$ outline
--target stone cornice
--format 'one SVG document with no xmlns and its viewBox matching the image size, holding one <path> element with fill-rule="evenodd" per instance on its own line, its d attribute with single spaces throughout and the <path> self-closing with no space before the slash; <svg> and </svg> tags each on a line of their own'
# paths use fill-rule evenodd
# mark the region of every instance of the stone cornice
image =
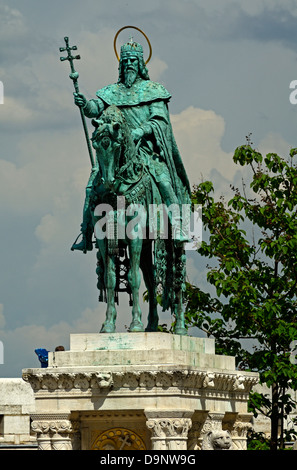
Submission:
<svg viewBox="0 0 297 470">
<path fill-rule="evenodd" d="M 41 391 L 63 391 L 68 392 L 77 390 L 78 392 L 97 390 L 103 392 L 107 392 L 121 389 L 122 391 L 140 389 L 144 390 L 161 389 L 165 391 L 174 388 L 180 389 L 183 393 L 191 393 L 206 390 L 216 393 L 225 392 L 231 393 L 236 392 L 247 394 L 258 382 L 257 374 L 244 373 L 230 373 L 184 369 L 182 370 L 140 370 L 103 372 L 93 371 L 76 371 L 58 372 L 53 369 L 31 369 L 23 372 L 23 379 L 30 383 L 35 393 Z"/>
</svg>

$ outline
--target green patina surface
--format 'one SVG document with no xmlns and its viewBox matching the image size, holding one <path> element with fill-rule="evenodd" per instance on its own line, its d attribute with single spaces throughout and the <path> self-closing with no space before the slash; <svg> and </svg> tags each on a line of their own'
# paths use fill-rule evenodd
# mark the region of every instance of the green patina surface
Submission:
<svg viewBox="0 0 297 470">
<path fill-rule="evenodd" d="M 125 197 L 126 203 L 139 204 L 147 210 L 150 204 L 162 205 L 167 209 L 170 236 L 164 240 L 160 235 L 150 241 L 139 236 L 132 239 L 128 237 L 120 238 L 116 232 L 113 239 L 100 239 L 96 234 L 95 245 L 97 252 L 97 285 L 100 293 L 99 300 L 107 303 L 106 317 L 100 332 L 111 333 L 115 332 L 116 316 L 116 305 L 119 292 L 125 291 L 129 294 L 132 308 L 132 321 L 128 331 L 158 331 L 157 292 L 162 292 L 162 305 L 164 310 L 170 309 L 176 320 L 175 333 L 179 335 L 187 335 L 182 306 L 185 283 L 185 260 L 184 243 L 188 241 L 182 230 L 176 238 L 174 232 L 176 226 L 182 227 L 181 211 L 173 214 L 169 209 L 173 205 L 181 209 L 182 205 L 190 203 L 190 185 L 173 133 L 169 115 L 168 105 L 171 95 L 163 86 L 150 80 L 148 70 L 143 59 L 143 47 L 132 40 L 121 47 L 118 81 L 97 91 L 95 98 L 89 100 L 79 92 L 77 81 L 78 76 L 73 67 L 73 58 L 68 42 L 66 48 L 72 69 L 70 77 L 75 83 L 74 102 L 79 107 L 85 130 L 85 118 L 91 119 L 94 126 L 94 130 L 91 141 L 96 154 L 95 158 L 90 154 L 92 169 L 86 192 L 81 229 L 81 241 L 73 244 L 72 249 L 86 253 L 94 248 L 94 228 L 101 219 L 96 214 L 96 208 L 105 203 L 113 208 L 112 215 L 117 221 L 117 226 L 126 229 L 131 218 L 125 216 L 121 220 L 121 214 L 115 202 L 118 197 Z M 143 324 L 139 300 L 140 273 L 141 268 L 148 293 L 149 314 L 146 329 Z M 148 229 L 148 222 L 139 219 L 136 230 L 139 234 Z"/>
</svg>

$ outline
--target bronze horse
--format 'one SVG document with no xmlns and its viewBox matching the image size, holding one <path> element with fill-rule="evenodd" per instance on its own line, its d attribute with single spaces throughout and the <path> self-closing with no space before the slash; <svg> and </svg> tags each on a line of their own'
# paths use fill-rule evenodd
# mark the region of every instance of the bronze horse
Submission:
<svg viewBox="0 0 297 470">
<path fill-rule="evenodd" d="M 132 309 L 132 321 L 129 328 L 130 332 L 149 331 L 158 331 L 157 292 L 161 287 L 163 294 L 163 310 L 170 309 L 175 316 L 174 333 L 184 335 L 186 331 L 182 306 L 182 291 L 184 284 L 184 269 L 185 259 L 183 246 L 174 246 L 174 241 L 158 238 L 153 239 L 148 237 L 149 226 L 147 214 L 149 205 L 155 203 L 161 205 L 162 201 L 152 177 L 144 161 L 142 161 L 132 137 L 131 132 L 120 110 L 114 106 L 109 106 L 100 118 L 92 121 L 95 128 L 92 138 L 92 144 L 95 150 L 98 164 L 98 172 L 93 182 L 91 200 L 92 216 L 97 249 L 97 261 L 98 288 L 100 292 L 99 300 L 107 302 L 106 317 L 101 329 L 102 333 L 114 333 L 117 314 L 116 306 L 119 291 L 129 292 Z M 143 326 L 139 297 L 139 290 L 141 281 L 140 268 L 146 285 L 149 308 L 147 327 Z"/>
</svg>

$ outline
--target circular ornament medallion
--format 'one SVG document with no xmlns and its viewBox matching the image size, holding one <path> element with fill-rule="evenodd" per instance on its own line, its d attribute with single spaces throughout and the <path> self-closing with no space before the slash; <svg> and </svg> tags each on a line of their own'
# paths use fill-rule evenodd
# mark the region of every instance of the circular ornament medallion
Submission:
<svg viewBox="0 0 297 470">
<path fill-rule="evenodd" d="M 105 431 L 98 436 L 92 445 L 91 450 L 146 450 L 145 445 L 141 437 L 134 432 L 130 430 L 123 428 L 112 428 L 106 431 Z"/>
</svg>

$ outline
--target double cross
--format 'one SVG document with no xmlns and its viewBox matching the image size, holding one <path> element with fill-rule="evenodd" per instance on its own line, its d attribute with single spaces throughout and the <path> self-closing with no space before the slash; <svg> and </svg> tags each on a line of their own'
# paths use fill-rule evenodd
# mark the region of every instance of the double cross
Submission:
<svg viewBox="0 0 297 470">
<path fill-rule="evenodd" d="M 64 36 L 66 47 L 60 47 L 59 50 L 61 52 L 67 51 L 67 57 L 60 57 L 60 60 L 63 61 L 68 60 L 70 64 L 71 72 L 69 76 L 71 80 L 72 79 L 76 93 L 79 93 L 78 79 L 79 75 L 76 71 L 72 62 L 76 59 L 80 59 L 80 55 L 72 56 L 71 51 L 77 51 L 77 46 L 69 47 L 69 38 Z M 94 168 L 95 164 L 92 150 L 88 133 L 85 117 L 81 108 L 79 108 L 86 140 L 90 159 L 92 168 Z"/>
<path fill-rule="evenodd" d="M 71 72 L 72 73 L 68 76 L 73 80 L 75 89 L 77 93 L 79 92 L 78 81 L 79 74 L 75 71 L 73 61 L 76 59 L 80 59 L 80 55 L 72 56 L 71 51 L 76 51 L 78 46 L 74 46 L 70 47 L 69 44 L 69 39 L 68 37 L 64 37 L 66 47 L 61 47 L 59 48 L 60 52 L 68 51 L 67 52 L 67 57 L 60 57 L 60 60 L 63 61 L 68 60 L 70 64 Z"/>
</svg>

